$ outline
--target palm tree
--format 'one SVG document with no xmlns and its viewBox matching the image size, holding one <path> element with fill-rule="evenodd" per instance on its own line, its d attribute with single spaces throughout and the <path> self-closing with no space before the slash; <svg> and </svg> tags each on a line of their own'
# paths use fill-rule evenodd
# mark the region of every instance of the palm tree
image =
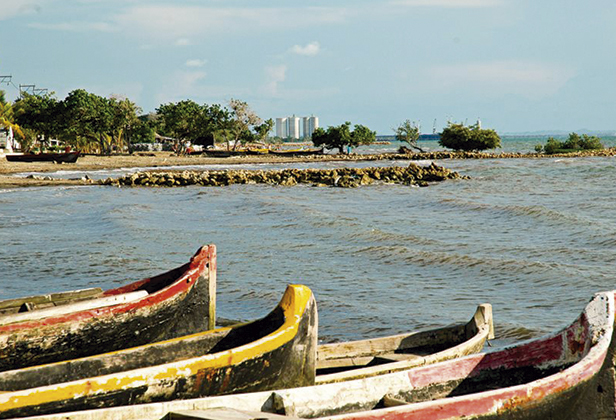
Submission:
<svg viewBox="0 0 616 420">
<path fill-rule="evenodd" d="M 14 123 L 15 119 L 14 112 L 12 104 L 5 100 L 5 92 L 0 90 L 0 125 L 6 129 L 12 129 L 13 133 L 21 137 L 22 138 L 26 138 L 22 130 L 18 125 Z"/>
</svg>

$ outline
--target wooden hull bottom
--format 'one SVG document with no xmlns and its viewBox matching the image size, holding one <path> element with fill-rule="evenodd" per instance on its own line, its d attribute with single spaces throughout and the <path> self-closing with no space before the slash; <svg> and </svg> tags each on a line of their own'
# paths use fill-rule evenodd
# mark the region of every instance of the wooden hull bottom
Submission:
<svg viewBox="0 0 616 420">
<path fill-rule="evenodd" d="M 67 163 L 75 163 L 80 155 L 79 152 L 69 152 L 67 153 L 47 153 L 35 154 L 13 155 L 6 155 L 6 160 L 13 162 L 25 162 L 29 163 L 36 162 L 44 162 Z"/>
</svg>

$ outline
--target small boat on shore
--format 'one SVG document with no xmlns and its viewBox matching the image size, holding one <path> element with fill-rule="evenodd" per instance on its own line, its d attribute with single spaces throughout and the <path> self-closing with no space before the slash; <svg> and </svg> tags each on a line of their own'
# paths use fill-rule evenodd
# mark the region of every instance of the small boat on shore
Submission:
<svg viewBox="0 0 616 420">
<path fill-rule="evenodd" d="M 224 158 L 228 157 L 247 156 L 260 156 L 267 155 L 270 153 L 269 149 L 240 149 L 234 150 L 212 149 L 206 149 L 199 154 L 205 155 L 209 157 Z"/>
<path fill-rule="evenodd" d="M 194 333 L 213 327 L 215 319 L 216 249 L 213 244 L 200 248 L 188 263 L 162 274 L 117 288 L 104 291 L 98 288 L 0 301 L 0 371 L 15 369 L 92 355 L 140 345 Z"/>
<path fill-rule="evenodd" d="M 317 375 L 316 384 L 346 381 L 405 370 L 419 366 L 433 364 L 438 362 L 476 353 L 482 350 L 487 339 L 494 339 L 494 331 L 491 304 L 483 304 L 478 306 L 470 321 L 441 328 L 363 340 L 319 345 L 317 357 Z"/>
<path fill-rule="evenodd" d="M 14 162 L 44 162 L 67 163 L 75 163 L 80 155 L 80 151 L 73 151 L 69 152 L 55 153 L 51 152 L 35 153 L 11 154 L 7 154 L 6 157 L 7 161 Z"/>
<path fill-rule="evenodd" d="M 260 320 L 227 328 L 216 329 L 147 345 L 89 357 L 0 373 L 0 418 L 10 418 L 127 404 L 136 404 L 236 393 L 306 386 L 314 383 L 318 321 L 315 300 L 309 288 L 299 285 L 289 285 L 278 306 L 268 315 Z"/>
<path fill-rule="evenodd" d="M 324 149 L 322 148 L 320 149 L 308 149 L 286 150 L 271 150 L 270 153 L 275 156 L 297 157 L 308 156 L 321 155 L 324 153 Z"/>
<path fill-rule="evenodd" d="M 597 293 L 574 323 L 555 333 L 489 352 L 392 373 L 355 380 L 300 388 L 178 401 L 77 412 L 47 417 L 46 420 L 90 420 L 181 419 L 198 418 L 216 420 L 259 418 L 279 420 L 281 415 L 297 418 L 318 418 L 330 420 L 396 420 L 515 419 L 520 420 L 613 418 L 616 407 L 614 367 L 616 351 L 614 335 L 615 291 Z"/>
</svg>

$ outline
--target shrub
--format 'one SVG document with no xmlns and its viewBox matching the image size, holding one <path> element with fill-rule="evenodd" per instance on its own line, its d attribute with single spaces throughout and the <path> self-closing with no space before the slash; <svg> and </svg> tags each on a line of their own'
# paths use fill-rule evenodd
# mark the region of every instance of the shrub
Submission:
<svg viewBox="0 0 616 420">
<path fill-rule="evenodd" d="M 477 124 L 468 127 L 462 124 L 456 124 L 450 123 L 443 131 L 440 137 L 439 144 L 444 147 L 456 150 L 471 151 L 475 151 L 493 149 L 500 147 L 500 138 L 494 130 L 490 129 L 483 129 Z"/>
<path fill-rule="evenodd" d="M 543 149 L 546 154 L 565 153 L 569 153 L 584 150 L 589 150 L 604 149 L 601 139 L 595 136 L 589 136 L 585 134 L 581 136 L 576 133 L 571 133 L 566 141 L 562 142 L 553 138 L 553 137 L 548 138 L 547 142 Z"/>
</svg>

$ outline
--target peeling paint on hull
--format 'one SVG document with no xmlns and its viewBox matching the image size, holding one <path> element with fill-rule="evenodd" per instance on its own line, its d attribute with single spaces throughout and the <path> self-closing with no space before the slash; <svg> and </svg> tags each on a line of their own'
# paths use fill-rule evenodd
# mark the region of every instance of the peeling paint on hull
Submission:
<svg viewBox="0 0 616 420">
<path fill-rule="evenodd" d="M 345 381 L 400 371 L 431 364 L 460 357 L 481 351 L 487 339 L 495 338 L 492 315 L 492 308 L 490 304 L 483 304 L 478 306 L 475 313 L 469 322 L 431 330 L 415 332 L 380 338 L 320 345 L 317 354 L 317 375 L 316 384 L 321 384 Z"/>
<path fill-rule="evenodd" d="M 0 371 L 4 371 L 91 355 L 176 337 L 207 329 L 214 322 L 211 311 L 215 306 L 216 250 L 214 244 L 200 248 L 187 264 L 165 273 L 118 288 L 103 292 L 101 297 L 110 297 L 141 290 L 148 291 L 147 296 L 131 302 L 68 313 L 27 321 L 2 324 L 0 318 Z"/>
<path fill-rule="evenodd" d="M 583 420 L 616 418 L 616 397 L 614 369 L 616 361 L 616 344 L 614 338 L 614 291 L 596 294 L 582 314 L 572 324 L 560 331 L 547 336 L 483 354 L 469 356 L 428 366 L 363 379 L 292 389 L 178 401 L 69 413 L 59 416 L 51 416 L 46 420 L 115 420 L 162 419 L 170 412 L 225 407 L 281 414 L 304 418 L 318 418 L 330 420 L 397 420 L 508 419 L 525 420 L 562 419 Z M 403 405 L 383 408 L 386 401 L 402 401 Z"/>
</svg>

